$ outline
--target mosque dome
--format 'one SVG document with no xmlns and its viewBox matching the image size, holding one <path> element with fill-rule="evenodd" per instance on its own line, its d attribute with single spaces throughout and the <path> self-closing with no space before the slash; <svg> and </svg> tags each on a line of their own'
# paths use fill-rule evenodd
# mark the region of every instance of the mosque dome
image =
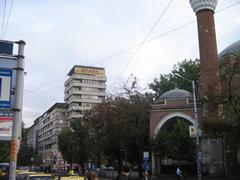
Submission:
<svg viewBox="0 0 240 180">
<path fill-rule="evenodd" d="M 167 99 L 171 99 L 186 98 L 190 98 L 192 97 L 192 93 L 188 92 L 188 91 L 176 88 L 175 89 L 168 91 L 161 95 L 159 99 L 162 100 Z"/>
<path fill-rule="evenodd" d="M 223 58 L 229 55 L 231 55 L 240 56 L 240 40 L 232 44 L 223 50 L 219 55 L 220 60 L 221 60 L 225 59 Z"/>
</svg>

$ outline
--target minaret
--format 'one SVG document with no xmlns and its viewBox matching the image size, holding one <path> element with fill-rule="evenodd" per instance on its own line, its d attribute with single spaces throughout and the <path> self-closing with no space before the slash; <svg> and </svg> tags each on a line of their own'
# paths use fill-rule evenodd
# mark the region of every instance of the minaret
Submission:
<svg viewBox="0 0 240 180">
<path fill-rule="evenodd" d="M 200 97 L 206 100 L 213 96 L 219 95 L 220 91 L 220 86 L 219 69 L 218 56 L 216 38 L 215 30 L 214 15 L 214 11 L 216 7 L 218 0 L 190 0 L 190 3 L 197 17 L 198 29 L 199 48 L 200 54 Z"/>
</svg>

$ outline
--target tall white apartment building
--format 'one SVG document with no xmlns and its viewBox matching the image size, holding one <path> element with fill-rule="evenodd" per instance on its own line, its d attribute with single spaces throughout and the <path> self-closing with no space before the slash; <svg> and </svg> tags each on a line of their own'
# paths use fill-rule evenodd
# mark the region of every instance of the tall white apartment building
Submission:
<svg viewBox="0 0 240 180">
<path fill-rule="evenodd" d="M 65 89 L 64 93 L 65 93 L 64 101 L 67 103 L 68 119 L 73 119 L 77 118 L 82 117 L 84 113 L 96 104 L 101 103 L 104 99 L 106 95 L 106 80 L 105 69 L 103 68 L 97 67 L 83 66 L 79 66 L 75 65 L 70 71 L 68 74 L 69 78 L 66 80 L 64 85 Z"/>
</svg>

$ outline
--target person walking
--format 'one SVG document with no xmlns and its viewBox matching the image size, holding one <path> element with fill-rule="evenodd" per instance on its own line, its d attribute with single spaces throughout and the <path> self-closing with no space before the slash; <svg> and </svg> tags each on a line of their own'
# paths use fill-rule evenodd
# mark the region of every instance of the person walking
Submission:
<svg viewBox="0 0 240 180">
<path fill-rule="evenodd" d="M 143 165 L 144 172 L 143 173 L 144 179 L 147 180 L 149 179 L 151 175 L 150 169 L 150 165 L 146 160 Z"/>
<path fill-rule="evenodd" d="M 124 163 L 121 173 L 119 174 L 118 175 L 115 180 L 128 180 L 129 175 L 130 173 L 131 167 L 130 163 Z"/>
<path fill-rule="evenodd" d="M 180 166 L 178 166 L 176 170 L 176 175 L 178 180 L 180 180 L 181 176 L 182 176 L 182 172 L 180 168 Z"/>
<path fill-rule="evenodd" d="M 93 172 L 89 173 L 89 174 L 85 180 L 98 180 L 99 178 L 98 179 L 98 174 L 96 172 Z"/>
</svg>

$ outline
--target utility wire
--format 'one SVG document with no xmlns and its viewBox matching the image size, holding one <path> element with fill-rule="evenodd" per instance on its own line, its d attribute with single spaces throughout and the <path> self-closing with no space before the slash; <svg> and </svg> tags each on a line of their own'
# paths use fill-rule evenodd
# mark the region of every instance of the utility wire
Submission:
<svg viewBox="0 0 240 180">
<path fill-rule="evenodd" d="M 91 66 L 94 65 L 107 61 L 115 57 L 130 51 L 141 46 L 141 43 L 139 43 L 133 46 L 119 51 L 111 55 L 99 60 L 92 64 L 91 65 Z M 170 30 L 156 36 L 145 41 L 143 44 L 148 43 L 152 41 L 162 37 L 171 33 L 175 32 L 188 26 L 192 24 L 196 23 L 196 20 L 194 20 L 187 23 Z M 45 84 L 39 86 L 39 87 L 32 90 L 33 91 L 37 89 L 39 89 L 50 85 L 61 79 L 62 79 L 67 76 L 63 76 L 59 78 L 51 81 L 47 83 L 43 83 Z M 240 4 L 240 2 L 238 2 L 231 5 L 225 7 L 217 11 L 216 10 L 216 14 L 222 11 L 226 10 L 235 6 L 239 4 Z"/>
<path fill-rule="evenodd" d="M 223 11 L 232 7 L 236 5 L 240 4 L 240 2 L 237 2 L 233 4 L 225 7 L 215 12 L 217 13 Z"/>
<path fill-rule="evenodd" d="M 133 46 L 119 51 L 111 55 L 97 61 L 90 65 L 95 65 L 106 61 L 113 58 L 113 57 L 118 56 L 134 49 L 141 45 L 141 43 L 139 43 Z M 178 30 L 186 27 L 194 23 L 196 23 L 196 20 L 192 20 L 194 21 L 191 21 L 187 23 L 177 27 L 168 31 L 158 35 L 144 42 L 144 43 L 148 43 L 163 36 L 167 35 L 174 32 Z M 235 3 L 231 5 L 225 7 L 215 12 L 216 13 L 218 13 L 225 10 L 237 5 L 240 4 L 240 2 L 236 2 L 238 3 Z"/>
<path fill-rule="evenodd" d="M 132 60 L 136 55 L 137 53 L 144 43 L 147 43 L 151 41 L 161 37 L 172 32 L 177 31 L 177 30 L 189 25 L 190 25 L 196 22 L 196 20 L 192 21 L 188 23 L 178 27 L 174 29 L 159 35 L 152 38 L 147 41 L 146 40 L 145 38 L 144 40 L 138 47 L 138 48 L 130 60 L 127 64 L 122 71 L 121 70 L 119 77 L 118 75 L 116 79 L 113 83 L 112 86 L 113 86 L 115 85 L 116 81 L 120 78 L 122 74 L 128 66 Z M 240 2 L 236 2 L 238 3 L 235 3 L 226 7 L 223 8 L 215 12 L 217 13 L 223 11 L 232 7 L 236 5 L 240 4 Z M 164 13 L 168 8 L 172 2 L 171 0 L 163 13 L 164 15 Z M 115 87 L 113 87 L 111 87 L 113 88 Z"/>
<path fill-rule="evenodd" d="M 166 7 L 161 14 L 157 20 L 151 28 L 150 30 L 144 38 L 143 41 L 142 41 L 133 55 L 129 60 L 125 66 L 121 71 L 119 75 L 117 77 L 113 84 L 113 86 L 120 77 L 121 77 L 122 73 L 126 70 L 129 65 L 133 60 L 134 59 L 141 48 L 147 40 L 150 35 L 153 31 L 159 22 L 170 6 L 173 1 L 174 0 L 170 0 Z"/>
<path fill-rule="evenodd" d="M 13 6 L 14 0 L 11 0 L 11 3 L 8 15 L 6 24 L 5 29 L 3 34 L 3 38 L 4 38 L 6 34 L 9 21 L 11 14 Z"/>
<path fill-rule="evenodd" d="M 61 86 L 55 87 L 49 90 L 43 91 L 30 91 L 35 93 L 38 94 L 36 93 L 43 94 L 47 94 L 55 91 L 59 89 L 64 90 L 64 87 Z"/>
<path fill-rule="evenodd" d="M 2 24 L 1 35 L 1 39 L 3 39 L 3 35 L 4 27 L 5 20 L 6 8 L 6 0 L 4 0 L 4 6 L 3 13 Z"/>
<path fill-rule="evenodd" d="M 49 99 L 47 100 L 59 101 L 59 100 L 45 96 L 40 95 L 32 91 L 31 91 L 24 89 L 24 93 L 25 92 L 32 95 L 42 98 L 47 99 L 45 100 Z"/>
<path fill-rule="evenodd" d="M 52 84 L 53 83 L 54 83 L 64 78 L 66 78 L 66 76 L 62 76 L 54 80 L 50 81 L 46 83 L 42 83 L 44 84 L 38 86 L 38 87 L 28 91 L 33 91 L 41 89 Z"/>
</svg>

